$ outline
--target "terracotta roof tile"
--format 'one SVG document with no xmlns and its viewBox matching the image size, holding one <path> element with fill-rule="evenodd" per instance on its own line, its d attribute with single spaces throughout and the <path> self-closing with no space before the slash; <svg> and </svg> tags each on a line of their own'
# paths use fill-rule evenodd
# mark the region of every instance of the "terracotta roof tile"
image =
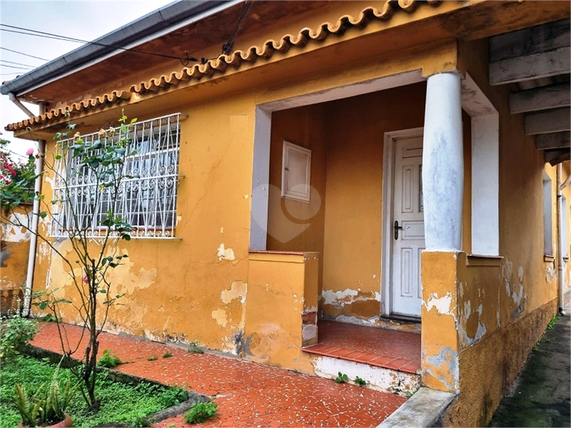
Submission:
<svg viewBox="0 0 571 428">
<path fill-rule="evenodd" d="M 362 10 L 357 18 L 347 15 L 342 16 L 334 23 L 327 22 L 323 23 L 315 30 L 306 27 L 295 35 L 287 34 L 277 41 L 271 39 L 266 41 L 262 46 L 252 46 L 245 50 L 237 50 L 229 55 L 222 55 L 203 64 L 199 64 L 183 69 L 181 73 L 174 72 L 167 76 L 163 75 L 160 79 L 171 85 L 178 85 L 180 82 L 193 79 L 198 80 L 205 76 L 209 77 L 216 73 L 224 73 L 229 65 L 238 69 L 243 63 L 253 63 L 260 59 L 269 59 L 275 52 L 285 53 L 292 47 L 301 48 L 311 42 L 322 41 L 331 35 L 339 35 L 352 27 L 363 28 L 372 20 L 387 20 L 392 17 L 397 1 L 393 0 L 388 0 L 380 11 L 374 7 L 368 7 Z M 131 86 L 130 91 L 141 94 L 157 91 L 157 79 L 155 78 Z M 409 0 L 402 6 L 404 10 L 410 10 L 408 3 L 412 0 Z"/>
<path fill-rule="evenodd" d="M 68 111 L 72 114 L 84 110 L 116 104 L 130 99 L 132 93 L 142 94 L 155 92 L 177 86 L 185 82 L 224 73 L 229 67 L 238 68 L 244 63 L 253 63 L 260 59 L 268 59 L 276 53 L 285 53 L 293 47 L 300 48 L 312 42 L 320 42 L 332 35 L 340 35 L 350 28 L 365 28 L 369 22 L 376 20 L 389 20 L 397 7 L 409 13 L 413 12 L 421 2 L 417 0 L 387 0 L 381 10 L 374 7 L 368 7 L 362 10 L 356 18 L 349 15 L 342 16 L 334 23 L 327 22 L 323 23 L 316 29 L 304 28 L 296 35 L 287 34 L 277 41 L 269 39 L 261 46 L 252 46 L 245 51 L 237 50 L 228 55 L 222 55 L 203 64 L 196 64 L 179 72 L 175 72 L 135 84 L 130 87 L 130 92 L 124 91 L 114 91 L 110 94 L 106 94 L 62 108 L 54 110 L 36 117 L 6 126 L 5 130 L 12 131 L 23 129 L 34 124 L 44 123 L 63 115 Z M 437 5 L 442 0 L 426 0 L 429 5 Z"/>
<path fill-rule="evenodd" d="M 35 124 L 44 123 L 66 115 L 104 105 L 111 104 L 116 104 L 122 102 L 127 101 L 131 98 L 132 93 L 125 91 L 112 91 L 111 93 L 100 96 L 69 105 L 64 108 L 53 109 L 49 112 L 43 114 L 17 123 L 7 125 L 5 128 L 8 131 L 13 131 L 26 128 Z"/>
</svg>

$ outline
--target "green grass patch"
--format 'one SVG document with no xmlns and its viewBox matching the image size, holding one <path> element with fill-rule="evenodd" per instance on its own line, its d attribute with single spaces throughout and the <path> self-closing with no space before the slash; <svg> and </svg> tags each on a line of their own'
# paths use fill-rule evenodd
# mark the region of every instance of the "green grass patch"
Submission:
<svg viewBox="0 0 571 428">
<path fill-rule="evenodd" d="M 97 425 L 119 423 L 134 426 L 142 426 L 145 417 L 163 409 L 179 403 L 184 398 L 180 388 L 171 388 L 140 381 L 136 386 L 110 380 L 104 372 L 98 376 L 97 395 L 101 400 L 101 410 L 95 414 L 89 414 L 87 407 L 79 391 L 67 411 L 72 417 L 74 427 L 92 427 Z M 43 383 L 49 383 L 56 367 L 45 360 L 39 360 L 26 356 L 18 356 L 10 364 L 3 364 L 0 373 L 0 427 L 16 427 L 21 419 L 13 400 L 16 382 L 24 386 L 32 393 L 38 389 Z M 62 379 L 67 377 L 69 370 L 61 368 L 59 375 Z"/>
</svg>

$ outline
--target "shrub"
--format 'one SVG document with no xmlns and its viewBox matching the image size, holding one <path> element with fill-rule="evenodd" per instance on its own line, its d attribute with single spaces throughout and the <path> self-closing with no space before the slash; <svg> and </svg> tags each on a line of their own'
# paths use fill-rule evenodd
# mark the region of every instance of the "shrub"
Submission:
<svg viewBox="0 0 571 428">
<path fill-rule="evenodd" d="M 161 393 L 161 401 L 165 407 L 169 407 L 177 405 L 185 401 L 189 398 L 188 392 L 182 387 L 175 384 L 168 389 Z"/>
<path fill-rule="evenodd" d="M 0 328 L 0 357 L 4 362 L 8 362 L 16 355 L 22 353 L 27 342 L 32 340 L 39 331 L 36 321 L 18 316 L 13 316 L 15 317 L 3 319 Z"/>
<path fill-rule="evenodd" d="M 215 416 L 218 410 L 217 404 L 210 402 L 203 402 L 201 403 L 197 403 L 192 406 L 189 411 L 185 413 L 183 417 L 185 421 L 190 424 L 200 423 L 206 421 L 206 420 Z"/>
<path fill-rule="evenodd" d="M 122 364 L 122 362 L 119 357 L 113 355 L 111 350 L 104 350 L 103 352 L 103 356 L 101 357 L 97 363 L 98 366 L 108 368 L 113 368 L 121 364 Z"/>
</svg>

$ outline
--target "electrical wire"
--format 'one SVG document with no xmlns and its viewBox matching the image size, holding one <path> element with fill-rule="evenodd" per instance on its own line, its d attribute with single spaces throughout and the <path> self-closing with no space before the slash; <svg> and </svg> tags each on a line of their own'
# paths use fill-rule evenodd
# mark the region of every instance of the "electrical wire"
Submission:
<svg viewBox="0 0 571 428">
<path fill-rule="evenodd" d="M 12 68 L 15 69 L 25 70 L 29 70 L 31 69 L 27 67 L 25 68 L 20 66 L 16 66 L 0 64 L 0 67 Z"/>
<path fill-rule="evenodd" d="M 1 150 L 5 152 L 9 153 L 23 159 L 28 159 L 28 157 L 24 155 L 19 154 L 8 149 L 2 148 Z"/>
<path fill-rule="evenodd" d="M 0 26 L 8 28 L 0 28 L 0 31 L 8 32 L 44 38 L 70 42 L 77 43 L 82 43 L 111 48 L 120 50 L 159 57 L 179 60 L 185 67 L 192 61 L 196 62 L 197 58 L 189 57 L 185 51 L 185 57 L 181 57 L 140 50 L 133 48 L 125 48 L 93 41 L 85 40 L 41 31 L 5 24 L 0 24 Z"/>
<path fill-rule="evenodd" d="M 6 60 L 0 59 L 0 62 L 3 62 L 11 64 L 18 65 L 30 68 L 34 68 L 37 66 L 34 66 L 27 64 L 20 63 Z"/>
<path fill-rule="evenodd" d="M 159 57 L 179 60 L 185 68 L 192 62 L 198 62 L 197 58 L 191 57 L 185 51 L 185 56 L 181 57 L 170 55 L 156 53 L 133 48 L 125 48 L 93 41 L 90 41 L 32 29 L 0 23 L 0 26 L 7 28 L 0 28 L 0 31 L 8 32 L 32 36 L 69 42 L 76 43 L 82 43 L 111 48 L 124 51 Z M 222 53 L 228 55 L 232 50 L 236 38 L 243 26 L 246 18 L 254 4 L 253 0 L 246 0 L 235 26 L 227 42 L 222 47 Z M 1 47 L 1 49 L 42 60 L 47 61 L 48 60 L 6 48 Z M 209 61 L 206 57 L 199 60 L 203 64 Z M 5 67 L 11 66 L 1 65 Z"/>
<path fill-rule="evenodd" d="M 227 43 L 222 46 L 222 53 L 227 55 L 231 52 L 237 35 L 241 29 L 245 21 L 245 19 L 250 11 L 255 1 L 246 1 L 243 7 L 237 22 L 233 30 Z"/>
<path fill-rule="evenodd" d="M 18 51 L 4 47 L 0 47 L 1 50 L 3 50 L 11 52 L 25 56 L 37 59 L 44 61 L 49 61 L 47 59 L 35 56 Z"/>
</svg>

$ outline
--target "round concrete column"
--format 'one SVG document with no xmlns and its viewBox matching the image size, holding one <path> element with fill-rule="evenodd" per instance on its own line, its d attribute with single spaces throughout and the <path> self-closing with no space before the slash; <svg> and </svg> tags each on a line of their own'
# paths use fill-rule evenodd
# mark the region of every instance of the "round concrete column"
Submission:
<svg viewBox="0 0 571 428">
<path fill-rule="evenodd" d="M 461 94 L 460 75 L 456 72 L 447 72 L 428 77 L 424 129 L 422 178 L 423 184 L 425 235 L 426 250 L 431 251 L 457 251 L 461 250 L 462 210 L 464 173 L 463 162 L 463 147 L 461 109 Z"/>
</svg>

